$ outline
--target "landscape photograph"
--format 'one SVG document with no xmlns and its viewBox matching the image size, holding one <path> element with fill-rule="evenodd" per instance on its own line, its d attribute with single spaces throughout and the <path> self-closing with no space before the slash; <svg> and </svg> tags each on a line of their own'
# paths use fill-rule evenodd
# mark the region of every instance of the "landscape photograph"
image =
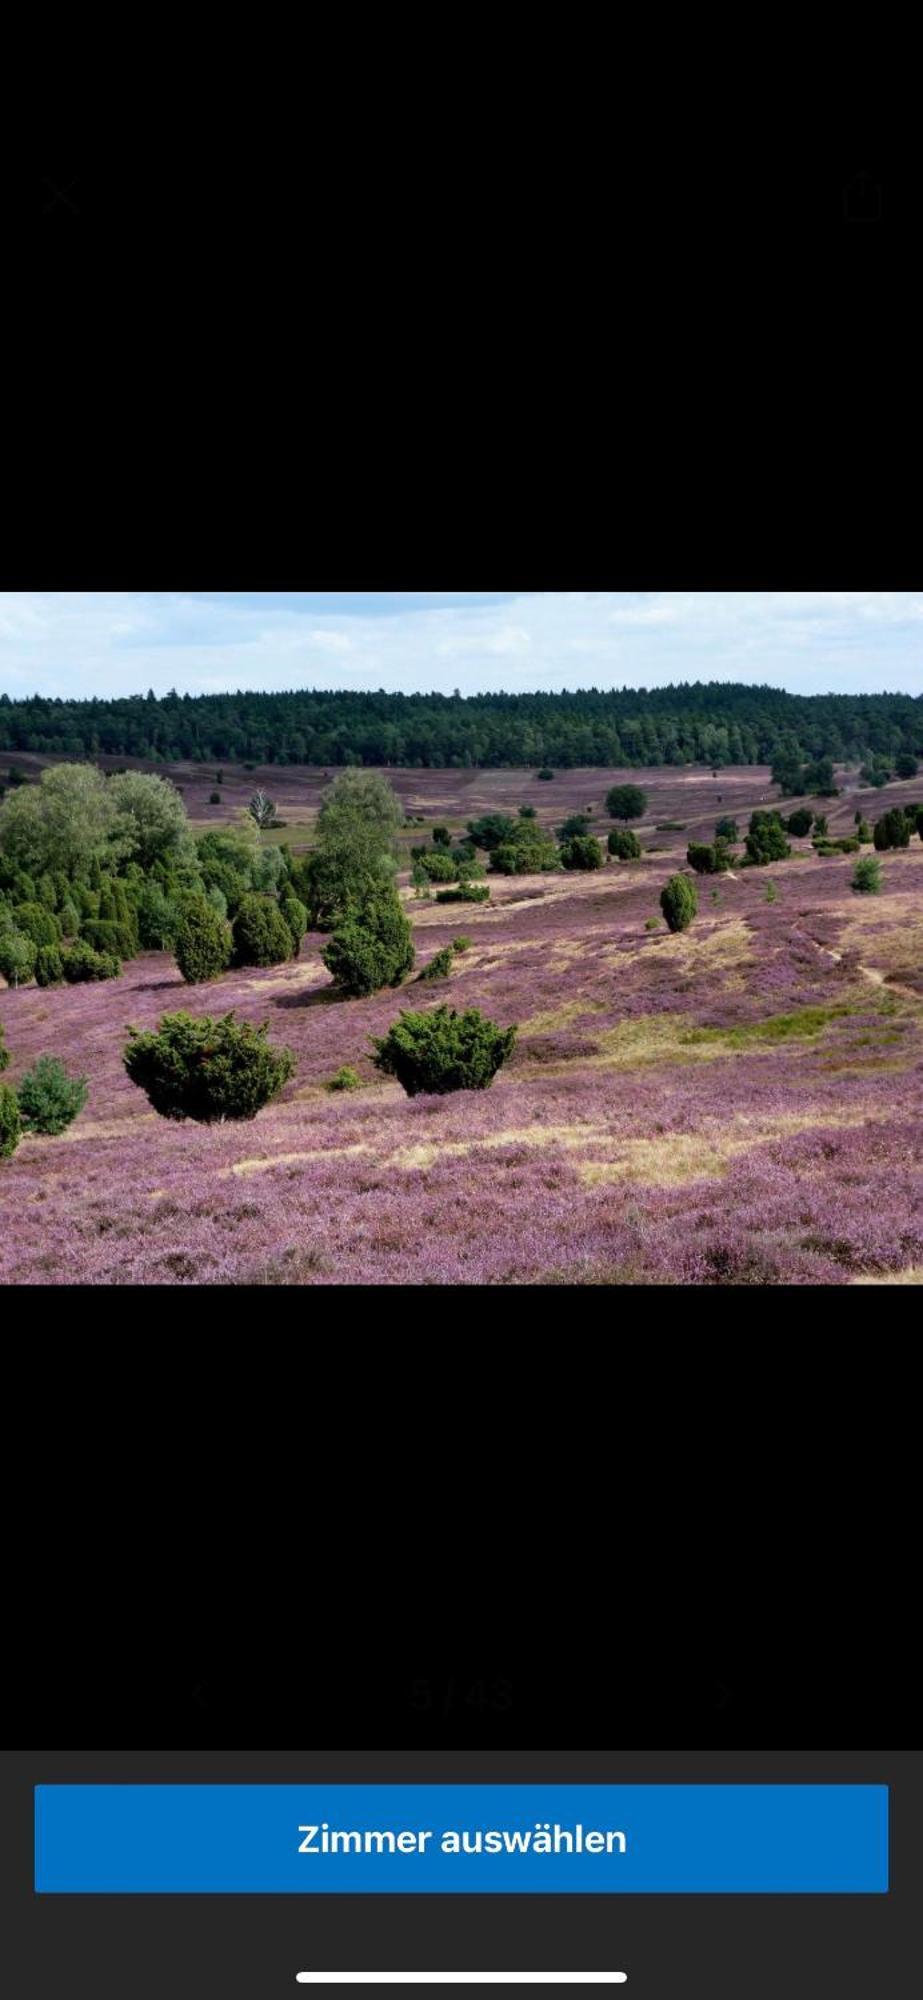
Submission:
<svg viewBox="0 0 923 2000">
<path fill-rule="evenodd" d="M 159 592 L 5 592 L 0 599 L 0 1282 L 8 1286 L 870 1286 L 923 1282 L 923 592 Z"/>
</svg>

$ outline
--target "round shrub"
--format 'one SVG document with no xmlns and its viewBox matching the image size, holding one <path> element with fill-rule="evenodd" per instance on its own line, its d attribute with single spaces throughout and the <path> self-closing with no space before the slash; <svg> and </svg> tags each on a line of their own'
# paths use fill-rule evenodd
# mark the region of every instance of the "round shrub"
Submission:
<svg viewBox="0 0 923 2000">
<path fill-rule="evenodd" d="M 857 837 L 861 845 L 870 844 L 873 838 L 871 826 L 860 816 L 857 825 Z"/>
<path fill-rule="evenodd" d="M 84 940 L 79 938 L 71 944 L 62 947 L 60 955 L 65 981 L 73 984 L 110 979 L 120 975 L 122 967 L 118 958 L 107 953 L 99 953 Z"/>
<path fill-rule="evenodd" d="M 177 966 L 186 984 L 204 983 L 217 977 L 227 968 L 231 958 L 232 940 L 230 927 L 201 895 L 189 898 L 183 911 L 176 938 L 175 951 Z"/>
<path fill-rule="evenodd" d="M 562 843 L 560 850 L 560 857 L 563 867 L 569 871 L 591 871 L 599 868 L 602 864 L 602 850 L 599 842 L 595 837 L 579 834 Z"/>
<path fill-rule="evenodd" d="M 715 828 L 715 834 L 716 840 L 721 839 L 730 843 L 735 842 L 739 839 L 739 831 L 737 822 L 733 817 L 725 816 L 718 821 Z"/>
<path fill-rule="evenodd" d="M 37 952 L 34 973 L 37 985 L 44 988 L 64 983 L 64 973 L 60 951 L 56 948 L 44 947 Z"/>
<path fill-rule="evenodd" d="M 420 973 L 419 978 L 424 981 L 434 981 L 447 977 L 452 969 L 454 954 L 452 946 L 447 946 L 438 951 Z"/>
<path fill-rule="evenodd" d="M 912 753 L 902 752 L 896 756 L 894 768 L 897 778 L 904 780 L 909 779 L 917 775 L 918 769 L 918 760 Z"/>
<path fill-rule="evenodd" d="M 877 821 L 874 828 L 873 839 L 876 850 L 883 851 L 907 847 L 910 841 L 911 827 L 909 820 L 901 808 L 892 808 Z"/>
<path fill-rule="evenodd" d="M 525 819 L 535 819 L 537 816 L 535 807 L 531 805 L 526 804 L 519 807 L 519 817 Z"/>
<path fill-rule="evenodd" d="M 0 932 L 0 974 L 12 988 L 25 983 L 33 976 L 37 955 L 37 949 L 32 939 L 17 929 L 5 929 Z"/>
<path fill-rule="evenodd" d="M 687 863 L 698 874 L 712 874 L 719 872 L 716 854 L 716 846 L 712 844 L 691 843 L 687 850 Z"/>
<path fill-rule="evenodd" d="M 228 1119 L 251 1120 L 263 1106 L 277 1097 L 295 1070 L 295 1058 L 290 1050 L 273 1048 L 267 1041 L 267 1024 L 237 1023 L 232 1013 L 216 1020 L 181 1012 L 163 1017 L 156 1032 L 138 1033 L 132 1029 L 123 1062 L 130 1079 L 144 1091 L 155 1110 L 167 1118 L 213 1122 Z"/>
<path fill-rule="evenodd" d="M 22 1080 L 17 1093 L 24 1130 L 54 1136 L 64 1131 L 85 1106 L 88 1094 L 86 1077 L 70 1077 L 63 1064 L 56 1058 L 42 1055 Z"/>
<path fill-rule="evenodd" d="M 418 859 L 418 864 L 429 881 L 445 883 L 454 882 L 458 876 L 458 863 L 452 860 L 451 855 L 442 849 L 430 850 L 426 849 Z"/>
<path fill-rule="evenodd" d="M 625 820 L 637 819 L 643 816 L 647 806 L 647 795 L 639 788 L 629 785 L 612 787 L 606 797 L 606 811 L 611 818 Z"/>
<path fill-rule="evenodd" d="M 349 1065 L 345 1065 L 330 1079 L 326 1087 L 328 1091 L 333 1092 L 351 1091 L 361 1087 L 361 1079 L 355 1069 Z"/>
<path fill-rule="evenodd" d="M 511 1051 L 516 1037 L 515 1025 L 504 1031 L 474 1008 L 460 1014 L 444 1005 L 425 1013 L 403 1012 L 384 1038 L 374 1038 L 375 1064 L 383 1073 L 395 1076 L 407 1094 L 445 1094 L 458 1090 L 487 1088 Z"/>
<path fill-rule="evenodd" d="M 614 829 L 608 834 L 607 845 L 609 854 L 620 860 L 636 860 L 641 858 L 642 848 L 637 835 L 628 828 L 623 830 Z"/>
<path fill-rule="evenodd" d="M 209 800 L 209 804 L 214 806 L 215 805 L 221 805 L 221 795 L 219 791 L 214 790 L 210 793 Z"/>
<path fill-rule="evenodd" d="M 277 903 L 270 898 L 250 893 L 244 897 L 233 924 L 234 959 L 237 966 L 269 966 L 281 963 L 292 956 L 292 936 Z"/>
<path fill-rule="evenodd" d="M 292 942 L 293 956 L 299 955 L 302 940 L 307 930 L 307 909 L 303 902 L 291 893 L 282 897 L 279 907 L 281 915 L 289 930 Z"/>
<path fill-rule="evenodd" d="M 16 1094 L 8 1085 L 0 1084 L 0 1159 L 9 1158 L 15 1151 L 22 1134 L 21 1118 Z"/>
<path fill-rule="evenodd" d="M 537 779 L 541 781 L 552 781 L 555 777 L 555 772 L 549 768 L 542 768 L 537 773 Z"/>
<path fill-rule="evenodd" d="M 788 834 L 798 838 L 804 837 L 809 833 L 814 820 L 813 812 L 805 807 L 796 809 L 788 818 L 786 825 L 786 830 Z"/>
<path fill-rule="evenodd" d="M 472 937 L 462 934 L 452 940 L 452 949 L 457 954 L 463 953 L 472 947 L 473 942 Z"/>
<path fill-rule="evenodd" d="M 564 823 L 557 829 L 557 837 L 560 842 L 568 841 L 574 837 L 586 834 L 589 830 L 589 817 L 583 813 L 576 813 L 568 816 Z"/>
<path fill-rule="evenodd" d="M 670 878 L 661 893 L 660 902 L 662 912 L 670 931 L 676 933 L 685 930 L 693 921 L 698 909 L 697 895 L 693 884 L 687 876 L 677 874 Z"/>
<path fill-rule="evenodd" d="M 486 903 L 490 899 L 490 886 L 471 883 L 447 890 L 438 891 L 435 899 L 437 904 L 444 904 L 461 902 L 476 903 Z"/>
<path fill-rule="evenodd" d="M 438 846 L 449 847 L 451 844 L 451 833 L 449 827 L 443 824 L 433 826 L 432 833 L 432 838 L 434 845 Z"/>
<path fill-rule="evenodd" d="M 876 855 L 866 855 L 856 862 L 852 878 L 852 889 L 858 893 L 879 894 L 882 886 L 881 865 Z"/>
<path fill-rule="evenodd" d="M 56 946 L 60 940 L 60 928 L 53 913 L 38 901 L 20 903 L 14 910 L 14 918 L 17 928 L 32 940 L 37 948 Z"/>
</svg>

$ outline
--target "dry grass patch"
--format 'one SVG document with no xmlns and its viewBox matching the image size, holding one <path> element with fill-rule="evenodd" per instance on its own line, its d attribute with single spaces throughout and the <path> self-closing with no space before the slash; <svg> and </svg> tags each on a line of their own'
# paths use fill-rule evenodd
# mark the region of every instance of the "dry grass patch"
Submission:
<svg viewBox="0 0 923 2000">
<path fill-rule="evenodd" d="M 870 1122 L 883 1122 L 891 1115 L 878 1110 L 868 1113 L 860 1110 L 831 1114 L 825 1106 L 814 1112 L 782 1114 L 766 1119 L 738 1116 L 724 1125 L 716 1119 L 697 1133 L 667 1133 L 648 1139 L 629 1140 L 620 1145 L 618 1158 L 606 1162 L 581 1162 L 576 1169 L 582 1181 L 589 1186 L 622 1181 L 635 1181 L 651 1187 L 669 1187 L 700 1179 L 725 1177 L 732 1163 L 756 1147 L 803 1132 L 861 1126 Z"/>
<path fill-rule="evenodd" d="M 425 1169 L 441 1159 L 464 1157 L 474 1152 L 514 1146 L 572 1149 L 607 1141 L 608 1135 L 604 1127 L 587 1125 L 572 1126 L 536 1124 L 531 1126 L 504 1129 L 469 1141 L 426 1143 L 401 1148 L 390 1157 L 388 1164 L 406 1169 Z"/>
<path fill-rule="evenodd" d="M 876 1274 L 865 1274 L 854 1278 L 852 1282 L 859 1285 L 894 1285 L 923 1284 L 923 1266 L 911 1266 L 901 1271 Z"/>
<path fill-rule="evenodd" d="M 365 1142 L 358 1142 L 350 1146 L 305 1150 L 289 1153 L 248 1158 L 235 1163 L 222 1171 L 222 1177 L 248 1175 L 278 1167 L 330 1159 L 342 1158 L 370 1153 L 376 1150 Z"/>
</svg>

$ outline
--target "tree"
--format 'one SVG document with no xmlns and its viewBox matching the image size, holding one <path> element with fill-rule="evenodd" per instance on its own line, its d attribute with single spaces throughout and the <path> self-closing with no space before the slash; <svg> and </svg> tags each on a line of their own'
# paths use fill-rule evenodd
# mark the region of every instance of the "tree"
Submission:
<svg viewBox="0 0 923 2000">
<path fill-rule="evenodd" d="M 725 872 L 729 869 L 732 858 L 724 841 L 718 840 L 713 844 L 691 843 L 687 850 L 687 864 L 700 874 L 714 874 Z"/>
<path fill-rule="evenodd" d="M 37 948 L 31 938 L 17 929 L 0 930 L 0 975 L 14 988 L 26 983 L 33 976 L 37 955 Z"/>
<path fill-rule="evenodd" d="M 490 813 L 466 824 L 473 845 L 490 853 L 502 845 L 510 844 L 517 829 L 517 822 L 502 813 Z"/>
<path fill-rule="evenodd" d="M 647 796 L 642 790 L 629 784 L 611 788 L 606 797 L 606 810 L 611 818 L 627 821 L 642 817 L 647 807 Z"/>
<path fill-rule="evenodd" d="M 873 838 L 875 849 L 881 851 L 909 847 L 911 832 L 911 825 L 902 809 L 895 807 L 884 814 L 875 824 Z"/>
<path fill-rule="evenodd" d="M 183 914 L 178 900 L 169 896 L 157 880 L 151 879 L 144 883 L 139 895 L 137 909 L 139 940 L 142 949 L 173 951 L 176 945 Z"/>
<path fill-rule="evenodd" d="M 733 817 L 725 816 L 717 822 L 715 830 L 715 837 L 731 843 L 738 841 L 740 836 L 737 822 Z"/>
<path fill-rule="evenodd" d="M 750 828 L 745 840 L 746 854 L 751 865 L 766 865 L 770 862 L 788 858 L 791 852 L 779 813 L 756 811 L 751 815 Z"/>
<path fill-rule="evenodd" d="M 583 813 L 576 813 L 569 816 L 557 830 L 557 837 L 560 842 L 565 842 L 577 836 L 583 836 L 588 832 L 590 823 L 587 815 Z"/>
<path fill-rule="evenodd" d="M 804 789 L 809 794 L 819 796 L 837 796 L 837 790 L 832 761 L 828 757 L 806 764 L 804 772 Z"/>
<path fill-rule="evenodd" d="M 131 1080 L 144 1091 L 157 1113 L 172 1119 L 188 1118 L 205 1123 L 234 1119 L 252 1120 L 263 1106 L 277 1097 L 295 1070 L 295 1057 L 289 1049 L 272 1047 L 267 1040 L 267 1024 L 236 1023 L 233 1012 L 216 1020 L 180 1012 L 162 1018 L 156 1033 L 140 1033 L 131 1029 L 123 1064 Z"/>
<path fill-rule="evenodd" d="M 64 980 L 64 971 L 60 951 L 56 948 L 43 947 L 37 950 L 34 972 L 37 985 L 43 988 L 63 984 Z"/>
<path fill-rule="evenodd" d="M 369 896 L 381 884 L 393 886 L 396 864 L 396 833 L 402 822 L 402 808 L 390 785 L 376 774 L 348 768 L 325 793 L 318 818 L 318 842 L 302 879 L 312 928 L 333 930 Z"/>
<path fill-rule="evenodd" d="M 258 828 L 262 831 L 272 826 L 276 816 L 276 805 L 262 790 L 257 790 L 249 802 L 247 809 L 250 816 Z"/>
<path fill-rule="evenodd" d="M 642 853 L 641 843 L 634 832 L 627 828 L 623 830 L 614 829 L 608 834 L 607 847 L 610 855 L 620 860 L 640 860 Z"/>
<path fill-rule="evenodd" d="M 130 771 L 109 778 L 107 788 L 110 801 L 117 810 L 120 831 L 124 838 L 126 858 L 136 860 L 146 874 L 158 860 L 168 867 L 195 864 L 195 849 L 183 799 L 175 786 L 168 780 L 157 775 Z"/>
<path fill-rule="evenodd" d="M 71 1077 L 62 1062 L 53 1057 L 41 1056 L 26 1074 L 19 1085 L 17 1095 L 25 1131 L 52 1136 L 60 1135 L 73 1121 L 86 1104 L 88 1095 L 86 1077 Z"/>
<path fill-rule="evenodd" d="M 60 955 L 65 981 L 71 984 L 101 981 L 117 977 L 122 973 L 122 966 L 118 957 L 112 954 L 98 952 L 81 937 L 66 946 L 62 946 Z"/>
<path fill-rule="evenodd" d="M 861 857 L 855 864 L 852 879 L 852 887 L 855 892 L 862 893 L 879 894 L 882 886 L 881 865 L 876 856 L 870 855 Z"/>
<path fill-rule="evenodd" d="M 906 780 L 916 776 L 919 768 L 917 758 L 909 752 L 902 752 L 897 755 L 894 768 L 897 778 Z"/>
<path fill-rule="evenodd" d="M 560 850 L 560 860 L 565 869 L 571 871 L 590 871 L 598 869 L 602 864 L 602 850 L 599 842 L 594 836 L 576 835 L 562 844 Z"/>
<path fill-rule="evenodd" d="M 19 1107 L 16 1093 L 8 1085 L 0 1084 L 0 1160 L 12 1157 L 20 1141 L 22 1130 Z"/>
<path fill-rule="evenodd" d="M 487 1089 L 514 1046 L 516 1035 L 515 1025 L 504 1031 L 474 1008 L 460 1014 L 443 1005 L 424 1013 L 403 1012 L 384 1038 L 373 1038 L 375 1066 L 384 1073 L 396 1077 L 408 1095 L 441 1094 L 467 1089 Z"/>
<path fill-rule="evenodd" d="M 432 837 L 433 843 L 437 846 L 448 848 L 451 844 L 451 833 L 449 827 L 443 824 L 433 826 L 432 833 Z"/>
<path fill-rule="evenodd" d="M 229 966 L 232 949 L 231 926 L 215 911 L 205 897 L 197 895 L 186 899 L 176 933 L 175 954 L 178 968 L 184 980 L 189 984 L 204 983 L 218 977 Z"/>
<path fill-rule="evenodd" d="M 661 893 L 660 904 L 665 919 L 671 932 L 680 932 L 689 927 L 697 912 L 698 905 L 696 891 L 689 877 L 678 874 L 670 878 Z"/>
<path fill-rule="evenodd" d="M 814 816 L 811 810 L 807 808 L 799 808 L 791 814 L 785 823 L 788 834 L 797 837 L 804 837 L 809 833 L 814 822 Z"/>
<path fill-rule="evenodd" d="M 281 914 L 290 932 L 293 948 L 293 956 L 298 958 L 302 940 L 307 929 L 307 910 L 301 900 L 292 894 L 282 896 L 279 906 Z"/>
<path fill-rule="evenodd" d="M 888 766 L 871 765 L 865 764 L 860 771 L 860 777 L 865 784 L 878 789 L 882 788 L 888 783 L 890 772 Z"/>
<path fill-rule="evenodd" d="M 233 924 L 233 939 L 234 961 L 237 966 L 269 966 L 283 962 L 292 956 L 292 934 L 277 903 L 268 897 L 250 893 L 244 898 Z"/>
<path fill-rule="evenodd" d="M 35 876 L 59 870 L 71 879 L 83 877 L 103 860 L 113 864 L 129 856 L 131 839 L 110 783 L 95 766 L 66 764 L 44 771 L 39 785 L 29 785 L 10 793 L 0 806 L 0 854 L 14 866 Z"/>
</svg>

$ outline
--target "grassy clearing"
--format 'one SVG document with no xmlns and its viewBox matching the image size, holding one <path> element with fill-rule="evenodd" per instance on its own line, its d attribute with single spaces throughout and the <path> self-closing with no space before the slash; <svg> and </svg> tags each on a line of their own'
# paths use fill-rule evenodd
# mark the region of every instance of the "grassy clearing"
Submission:
<svg viewBox="0 0 923 2000">
<path fill-rule="evenodd" d="M 857 1006 L 844 1003 L 828 1007 L 814 1006 L 730 1028 L 702 1027 L 684 1031 L 679 1038 L 681 1045 L 688 1046 L 718 1044 L 725 1049 L 744 1049 L 755 1043 L 773 1044 L 794 1039 L 812 1038 L 818 1035 L 834 1020 L 858 1011 Z"/>
</svg>

